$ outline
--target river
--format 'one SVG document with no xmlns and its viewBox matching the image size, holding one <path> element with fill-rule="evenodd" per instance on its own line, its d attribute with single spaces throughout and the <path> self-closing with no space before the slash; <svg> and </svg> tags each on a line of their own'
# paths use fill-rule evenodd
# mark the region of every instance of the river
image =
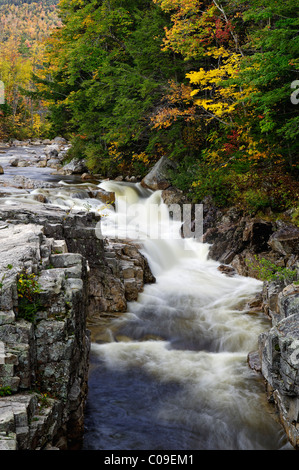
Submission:
<svg viewBox="0 0 299 470">
<path fill-rule="evenodd" d="M 86 416 L 85 449 L 103 450 L 268 450 L 289 448 L 281 427 L 277 422 L 274 409 L 266 402 L 263 382 L 260 376 L 249 368 L 246 358 L 249 352 L 257 349 L 258 335 L 271 326 L 262 314 L 249 314 L 245 308 L 246 302 L 261 289 L 261 282 L 240 276 L 227 277 L 218 270 L 219 263 L 208 259 L 209 246 L 194 239 L 183 239 L 173 235 L 180 232 L 178 223 L 171 220 L 167 207 L 162 201 L 160 191 L 152 193 L 136 185 L 103 181 L 99 187 L 117 193 L 116 210 L 104 219 L 104 234 L 123 237 L 125 233 L 136 233 L 138 242 L 142 239 L 142 252 L 147 258 L 156 280 L 156 284 L 146 285 L 137 302 L 129 303 L 127 313 L 102 326 L 109 329 L 111 341 L 92 343 L 90 376 Z M 129 210 L 133 204 L 136 208 L 135 213 Z M 156 233 L 160 236 L 152 237 L 147 234 Z"/>
<path fill-rule="evenodd" d="M 60 182 L 43 169 L 21 168 L 22 175 L 48 181 L 56 181 L 57 187 L 22 192 L 7 198 L 7 204 L 22 200 L 29 203 L 37 193 L 45 194 L 50 204 L 65 208 L 96 211 L 104 214 L 102 226 L 105 236 L 122 237 L 129 232 L 130 236 L 138 239 L 157 282 L 146 286 L 136 302 L 129 302 L 127 313 L 102 325 L 105 341 L 97 340 L 91 347 L 89 386 L 85 420 L 84 450 L 274 450 L 291 448 L 277 419 L 275 410 L 266 400 L 263 381 L 260 375 L 248 367 L 247 358 L 248 352 L 256 350 L 259 334 L 270 328 L 270 322 L 261 314 L 249 314 L 245 305 L 262 287 L 260 281 L 236 275 L 230 278 L 218 270 L 219 264 L 208 257 L 209 246 L 194 239 L 183 239 L 177 235 L 180 227 L 171 219 L 166 205 L 162 203 L 160 191 L 153 192 L 141 188 L 140 184 L 128 184 L 106 181 L 99 183 L 99 187 L 116 193 L 116 211 L 84 193 L 85 186 L 70 178 Z M 21 169 L 12 169 L 3 164 L 8 180 Z M 132 216 L 129 209 L 135 206 L 140 210 L 137 217 Z M 7 155 L 1 155 L 1 163 L 6 164 Z"/>
</svg>

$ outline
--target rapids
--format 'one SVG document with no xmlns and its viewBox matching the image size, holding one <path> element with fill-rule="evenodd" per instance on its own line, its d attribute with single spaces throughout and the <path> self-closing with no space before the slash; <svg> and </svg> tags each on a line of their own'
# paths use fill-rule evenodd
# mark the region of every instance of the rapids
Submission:
<svg viewBox="0 0 299 470">
<path fill-rule="evenodd" d="M 156 280 L 156 284 L 146 285 L 137 302 L 130 302 L 127 313 L 103 326 L 109 329 L 111 342 L 98 341 L 92 344 L 91 364 L 86 415 L 85 449 L 102 450 L 234 450 L 285 449 L 289 447 L 274 410 L 266 401 L 263 383 L 259 375 L 250 369 L 247 363 L 247 353 L 257 349 L 258 335 L 270 327 L 269 322 L 260 314 L 249 314 L 246 310 L 246 302 L 261 290 L 261 281 L 240 276 L 227 277 L 218 270 L 218 263 L 208 258 L 209 246 L 196 239 L 183 239 L 178 235 L 181 223 L 171 219 L 167 206 L 161 201 L 161 191 L 151 192 L 137 185 L 104 181 L 99 186 L 103 189 L 116 192 L 116 208 L 102 220 L 102 236 L 124 238 L 128 235 L 142 244 L 142 252 L 147 258 Z"/>
</svg>

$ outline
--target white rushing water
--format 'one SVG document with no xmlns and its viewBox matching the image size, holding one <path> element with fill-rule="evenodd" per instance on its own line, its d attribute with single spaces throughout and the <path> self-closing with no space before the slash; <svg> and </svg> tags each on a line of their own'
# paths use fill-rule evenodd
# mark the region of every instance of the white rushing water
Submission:
<svg viewBox="0 0 299 470">
<path fill-rule="evenodd" d="M 274 418 L 274 410 L 266 403 L 262 381 L 259 376 L 248 367 L 247 356 L 249 352 L 257 349 L 258 335 L 271 326 L 262 315 L 250 314 L 244 309 L 246 302 L 261 289 L 261 282 L 240 276 L 227 277 L 218 270 L 219 263 L 208 259 L 209 246 L 194 239 L 183 239 L 178 235 L 181 224 L 170 220 L 167 206 L 162 203 L 160 190 L 152 193 L 139 186 L 107 181 L 100 184 L 101 189 L 116 192 L 116 212 L 112 212 L 103 221 L 103 234 L 108 237 L 135 234 L 156 278 L 156 284 L 146 285 L 137 302 L 129 303 L 128 312 L 110 323 L 111 342 L 91 345 L 94 362 L 87 416 L 86 448 L 99 449 L 225 449 L 278 449 L 287 447 L 282 430 Z M 158 237 L 152 237 L 147 234 L 159 233 Z"/>
</svg>

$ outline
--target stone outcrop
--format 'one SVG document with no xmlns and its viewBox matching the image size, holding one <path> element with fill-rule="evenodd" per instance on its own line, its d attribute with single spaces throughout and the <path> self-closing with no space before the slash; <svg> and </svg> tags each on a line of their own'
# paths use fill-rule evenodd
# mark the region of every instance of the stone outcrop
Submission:
<svg viewBox="0 0 299 470">
<path fill-rule="evenodd" d="M 0 299 L 0 393 L 4 394 L 0 400 L 0 449 L 78 449 L 81 445 L 83 434 L 85 401 L 87 396 L 90 338 L 89 326 L 105 316 L 118 315 L 126 310 L 128 301 L 135 300 L 146 282 L 155 282 L 146 260 L 135 245 L 128 241 L 107 241 L 97 237 L 97 226 L 101 217 L 92 213 L 69 213 L 51 206 L 29 204 L 7 205 L 0 202 L 0 235 L 1 247 L 0 270 L 2 289 Z M 41 290 L 38 295 L 39 307 L 33 322 L 19 316 L 19 298 L 17 288 L 18 273 L 25 271 L 36 274 Z"/>
<path fill-rule="evenodd" d="M 208 201 L 204 201 L 203 236 L 203 241 L 212 245 L 209 254 L 211 258 L 224 264 L 233 266 L 240 275 L 257 277 L 258 273 L 256 268 L 260 260 L 264 258 L 281 267 L 291 267 L 299 261 L 299 254 L 298 250 L 299 242 L 299 229 L 291 224 L 280 221 L 272 222 L 261 218 L 255 217 L 244 216 L 240 209 L 233 207 L 225 210 L 221 210 L 215 207 Z"/>
<path fill-rule="evenodd" d="M 259 350 L 260 370 L 265 380 L 267 394 L 269 401 L 275 403 L 278 410 L 280 420 L 284 428 L 289 440 L 295 449 L 299 449 L 299 285 L 295 283 L 285 286 L 283 282 L 272 282 L 270 283 L 265 283 L 263 296 L 264 298 L 264 308 L 266 312 L 272 320 L 272 327 L 269 332 L 260 335 L 259 340 Z M 298 280 L 299 278 L 299 268 L 298 270 Z"/>
<path fill-rule="evenodd" d="M 87 387 L 89 346 L 90 342 L 86 326 L 87 264 L 82 256 L 70 253 L 56 254 L 57 248 L 61 246 L 61 241 L 46 237 L 43 226 L 35 224 L 20 224 L 8 224 L 8 226 L 0 230 L 1 246 L 1 264 L 2 290 L 0 300 L 0 340 L 2 347 L 2 355 L 0 369 L 0 390 L 7 391 L 7 386 L 12 396 L 1 397 L 0 428 L 0 447 L 5 448 L 28 449 L 42 448 L 46 445 L 67 449 L 75 449 L 81 444 L 84 420 L 84 409 Z M 42 292 L 38 295 L 39 307 L 33 322 L 20 317 L 17 287 L 17 275 L 25 270 L 30 274 L 35 273 Z"/>
</svg>

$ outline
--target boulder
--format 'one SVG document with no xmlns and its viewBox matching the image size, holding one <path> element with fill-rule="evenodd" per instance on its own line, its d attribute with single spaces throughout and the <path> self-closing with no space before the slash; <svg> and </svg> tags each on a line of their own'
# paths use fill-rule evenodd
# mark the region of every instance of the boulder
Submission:
<svg viewBox="0 0 299 470">
<path fill-rule="evenodd" d="M 63 168 L 58 172 L 61 174 L 67 175 L 76 174 L 82 174 L 87 172 L 88 171 L 85 160 L 83 158 L 82 160 L 78 159 L 73 159 L 72 161 L 67 164 L 63 166 Z"/>
<path fill-rule="evenodd" d="M 48 146 L 45 152 L 49 159 L 56 158 L 58 157 L 59 149 L 60 149 L 58 145 L 51 145 L 49 146 Z"/>
<path fill-rule="evenodd" d="M 141 184 L 144 187 L 154 190 L 165 190 L 171 186 L 169 175 L 169 170 L 174 170 L 176 167 L 175 163 L 168 159 L 167 157 L 163 156 L 154 166 L 150 172 L 142 179 Z"/>
<path fill-rule="evenodd" d="M 283 290 L 278 296 L 278 308 L 282 316 L 285 318 L 291 315 L 294 315 L 299 312 L 299 285 L 292 283 L 283 289 Z"/>
<path fill-rule="evenodd" d="M 61 145 L 62 143 L 63 145 L 67 143 L 66 139 L 63 138 L 58 136 L 53 139 L 53 143 Z"/>
<path fill-rule="evenodd" d="M 105 203 L 108 204 L 113 204 L 115 201 L 115 193 L 106 191 L 102 189 L 98 189 L 98 190 L 94 192 L 95 196 L 95 198 L 99 199 Z"/>
<path fill-rule="evenodd" d="M 91 174 L 87 173 L 84 173 L 81 175 L 81 179 L 84 180 L 92 180 L 96 178 Z"/>
<path fill-rule="evenodd" d="M 295 282 L 286 286 L 284 282 L 282 281 L 268 282 L 264 283 L 263 301 L 266 306 L 272 320 L 272 327 L 268 332 L 262 333 L 259 337 L 259 355 L 261 359 L 261 373 L 265 380 L 268 400 L 275 403 L 278 413 L 279 419 L 283 426 L 289 441 L 295 449 L 299 449 L 299 285 Z"/>
<path fill-rule="evenodd" d="M 0 174 L 4 174 L 4 171 L 2 166 L 0 166 Z"/>
</svg>

